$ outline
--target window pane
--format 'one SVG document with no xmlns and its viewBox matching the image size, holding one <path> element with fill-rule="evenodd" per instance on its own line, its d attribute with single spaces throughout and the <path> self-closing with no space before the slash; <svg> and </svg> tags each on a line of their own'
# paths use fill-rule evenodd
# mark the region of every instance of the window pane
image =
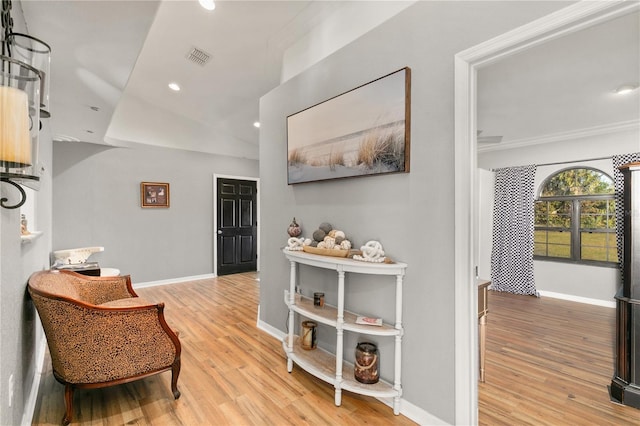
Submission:
<svg viewBox="0 0 640 426">
<path fill-rule="evenodd" d="M 609 232 L 581 232 L 581 259 L 588 260 L 611 262 L 617 262 L 617 254 L 615 233 Z"/>
<path fill-rule="evenodd" d="M 544 256 L 562 258 L 571 258 L 571 232 L 536 230 L 534 234 L 534 255 L 539 256 Z"/>
<path fill-rule="evenodd" d="M 548 201 L 537 201 L 534 206 L 535 226 L 546 226 L 548 221 Z"/>
<path fill-rule="evenodd" d="M 539 243 L 546 244 L 547 242 L 547 231 L 541 230 L 535 230 L 534 233 L 534 241 L 535 243 Z"/>
<path fill-rule="evenodd" d="M 584 229 L 607 229 L 607 221 L 608 219 L 606 215 L 586 214 L 581 214 L 581 218 L 580 227 Z"/>
<path fill-rule="evenodd" d="M 548 231 L 548 240 L 549 244 L 561 244 L 565 245 L 570 246 L 571 240 L 571 232 L 565 231 L 566 232 L 558 231 L 560 232 L 554 231 Z"/>
<path fill-rule="evenodd" d="M 553 227 L 566 228 L 570 228 L 571 224 L 571 219 L 572 203 L 569 201 L 551 201 L 549 202 L 548 222 L 546 226 Z"/>
<path fill-rule="evenodd" d="M 535 204 L 535 226 L 551 227 L 570 228 L 572 205 L 571 201 L 537 201 Z"/>
<path fill-rule="evenodd" d="M 615 229 L 615 213 L 611 208 L 611 204 L 613 204 L 613 200 L 586 200 L 580 201 L 581 207 L 580 227 L 584 229 Z"/>
<path fill-rule="evenodd" d="M 577 168 L 562 171 L 554 175 L 545 182 L 540 194 L 542 197 L 555 196 L 570 196 L 600 194 L 614 194 L 614 188 L 613 181 L 605 174 L 593 169 Z"/>
<path fill-rule="evenodd" d="M 547 231 L 535 230 L 534 233 L 534 256 L 547 256 Z"/>
<path fill-rule="evenodd" d="M 616 202 L 612 199 L 613 200 L 608 200 L 608 207 L 607 212 L 608 216 L 607 223 L 607 228 L 610 229 L 615 230 L 616 228 L 616 217 L 615 206 Z"/>
<path fill-rule="evenodd" d="M 615 232 L 607 233 L 607 242 L 609 250 L 608 251 L 608 261 L 617 263 L 619 261 L 618 257 L 617 246 L 617 240 Z"/>
</svg>

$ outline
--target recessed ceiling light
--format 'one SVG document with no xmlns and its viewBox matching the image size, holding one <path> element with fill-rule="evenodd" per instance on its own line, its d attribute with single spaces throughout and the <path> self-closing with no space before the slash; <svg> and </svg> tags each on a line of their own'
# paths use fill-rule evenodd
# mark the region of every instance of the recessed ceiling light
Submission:
<svg viewBox="0 0 640 426">
<path fill-rule="evenodd" d="M 199 0 L 200 5 L 205 9 L 211 11 L 215 9 L 215 4 L 213 0 Z"/>
<path fill-rule="evenodd" d="M 621 95 L 628 94 L 632 92 L 637 89 L 638 89 L 638 85 L 632 84 L 625 84 L 618 87 L 615 91 L 615 93 Z"/>
<path fill-rule="evenodd" d="M 257 121 L 253 123 L 254 127 L 259 128 L 260 126 L 260 122 L 257 122 Z"/>
<path fill-rule="evenodd" d="M 170 82 L 168 86 L 171 90 L 176 91 L 180 91 L 181 88 L 180 87 L 177 83 L 173 82 L 171 84 Z"/>
</svg>

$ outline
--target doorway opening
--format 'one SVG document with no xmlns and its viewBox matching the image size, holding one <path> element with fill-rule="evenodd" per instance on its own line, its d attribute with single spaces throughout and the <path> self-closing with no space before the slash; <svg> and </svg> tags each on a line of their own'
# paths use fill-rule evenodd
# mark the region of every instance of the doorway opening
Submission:
<svg viewBox="0 0 640 426">
<path fill-rule="evenodd" d="M 455 276 L 455 388 L 456 424 L 478 424 L 478 358 L 477 293 L 475 285 L 475 267 L 478 254 L 478 200 L 476 172 L 477 168 L 477 130 L 476 119 L 477 97 L 477 68 L 561 36 L 637 10 L 640 5 L 636 2 L 579 2 L 521 27 L 459 53 L 455 57 L 455 147 L 454 160 L 455 172 L 454 261 L 456 265 Z"/>
</svg>

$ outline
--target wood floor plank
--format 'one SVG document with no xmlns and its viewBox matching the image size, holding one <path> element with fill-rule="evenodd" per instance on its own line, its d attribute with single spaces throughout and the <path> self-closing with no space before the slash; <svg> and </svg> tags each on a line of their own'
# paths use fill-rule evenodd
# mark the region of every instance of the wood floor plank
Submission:
<svg viewBox="0 0 640 426">
<path fill-rule="evenodd" d="M 174 401 L 170 389 L 170 372 L 135 382 L 103 389 L 75 391 L 74 425 L 272 425 L 362 425 L 415 424 L 403 416 L 394 416 L 391 408 L 371 398 L 344 392 L 341 407 L 334 406 L 334 388 L 295 366 L 291 374 L 286 372 L 286 359 L 280 342 L 258 329 L 256 325 L 259 287 L 254 273 L 250 273 L 137 290 L 143 298 L 165 302 L 166 320 L 179 331 L 182 345 L 182 368 L 179 384 L 182 396 Z M 486 382 L 479 385 L 479 425 L 636 425 L 640 424 L 640 410 L 610 402 L 607 388 L 613 374 L 615 327 L 615 313 L 613 309 L 549 299 L 490 292 L 487 332 Z M 50 363 L 47 359 L 34 415 L 33 425 L 59 424 L 64 411 L 64 388 L 53 379 Z"/>
<path fill-rule="evenodd" d="M 393 409 L 374 399 L 344 392 L 341 407 L 335 407 L 333 387 L 297 368 L 291 374 L 286 371 L 286 358 L 280 342 L 256 327 L 259 287 L 255 273 L 245 273 L 210 279 L 135 290 L 144 299 L 164 302 L 167 322 L 178 331 L 182 347 L 182 367 L 178 385 L 182 394 L 179 400 L 173 400 L 170 388 L 171 373 L 167 372 L 131 383 L 102 389 L 76 390 L 73 425 L 235 425 L 347 425 L 380 424 L 416 425 L 406 417 L 393 415 Z M 64 388 L 53 378 L 49 358 L 39 391 L 33 425 L 60 424 L 64 411 Z"/>
<path fill-rule="evenodd" d="M 611 402 L 607 389 L 613 375 L 615 335 L 615 309 L 548 298 L 538 298 L 491 291 L 489 297 L 489 313 L 487 326 L 486 383 L 479 383 L 479 425 L 640 425 L 640 410 Z"/>
</svg>

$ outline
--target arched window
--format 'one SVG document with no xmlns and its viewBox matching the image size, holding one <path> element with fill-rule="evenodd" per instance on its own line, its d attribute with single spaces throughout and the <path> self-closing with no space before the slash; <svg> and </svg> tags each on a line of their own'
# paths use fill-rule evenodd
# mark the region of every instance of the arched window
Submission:
<svg viewBox="0 0 640 426">
<path fill-rule="evenodd" d="M 591 264 L 613 266 L 618 262 L 616 246 L 614 184 L 612 178 L 600 170 L 584 167 L 561 170 L 547 178 L 540 187 L 539 195 L 535 203 L 535 241 L 534 258 L 541 260 L 555 260 Z"/>
</svg>

